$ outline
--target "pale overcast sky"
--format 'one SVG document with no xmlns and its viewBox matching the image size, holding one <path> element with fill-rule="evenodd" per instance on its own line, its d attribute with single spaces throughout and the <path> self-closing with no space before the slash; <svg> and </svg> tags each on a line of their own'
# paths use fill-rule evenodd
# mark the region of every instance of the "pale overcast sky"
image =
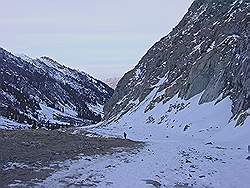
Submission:
<svg viewBox="0 0 250 188">
<path fill-rule="evenodd" d="M 126 72 L 137 64 L 139 60 L 152 45 L 162 37 L 168 34 L 184 15 L 191 4 L 193 0 L 69 0 L 0 0 L 1 9 L 0 14 L 0 46 L 14 53 L 23 53 L 33 57 L 39 57 L 45 55 L 49 56 L 61 63 L 74 68 L 82 70 L 98 78 L 102 78 L 121 76 Z"/>
</svg>

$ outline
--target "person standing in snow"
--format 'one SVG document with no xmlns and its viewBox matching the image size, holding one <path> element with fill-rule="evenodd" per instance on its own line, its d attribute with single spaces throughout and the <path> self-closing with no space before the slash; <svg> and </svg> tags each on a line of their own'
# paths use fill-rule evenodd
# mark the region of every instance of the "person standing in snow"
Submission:
<svg viewBox="0 0 250 188">
<path fill-rule="evenodd" d="M 127 139 L 127 135 L 125 131 L 124 134 L 124 139 Z"/>
</svg>

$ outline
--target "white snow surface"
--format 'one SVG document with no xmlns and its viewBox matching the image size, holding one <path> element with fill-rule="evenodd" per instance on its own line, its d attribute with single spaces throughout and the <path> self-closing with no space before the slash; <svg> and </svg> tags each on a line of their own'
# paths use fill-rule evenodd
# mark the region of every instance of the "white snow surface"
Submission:
<svg viewBox="0 0 250 188">
<path fill-rule="evenodd" d="M 77 112 L 71 108 L 69 107 L 62 106 L 64 110 L 64 112 L 62 112 L 53 108 L 49 107 L 44 104 L 40 103 L 41 110 L 38 111 L 39 118 L 42 119 L 47 122 L 48 120 L 51 123 L 57 123 L 61 125 L 68 125 L 69 123 L 61 121 L 56 120 L 54 116 L 60 116 L 67 117 L 75 119 L 79 119 L 77 120 L 81 121 L 83 120 L 77 117 Z"/>
<path fill-rule="evenodd" d="M 83 157 L 79 160 L 65 162 L 61 171 L 55 173 L 39 185 L 47 187 L 76 186 L 91 185 L 97 187 L 128 188 L 152 187 L 199 188 L 232 188 L 236 187 L 249 188 L 250 182 L 250 161 L 246 159 L 249 156 L 247 148 L 250 143 L 249 139 L 250 127 L 250 122 L 248 117 L 242 127 L 234 127 L 235 122 L 230 120 L 231 114 L 230 110 L 231 106 L 231 101 L 227 98 L 216 104 L 214 102 L 198 105 L 200 94 L 187 101 L 175 97 L 166 103 L 160 103 L 152 110 L 145 113 L 144 111 L 153 95 L 150 95 L 140 107 L 136 107 L 119 119 L 109 124 L 101 123 L 87 127 L 87 130 L 106 136 L 117 137 L 122 137 L 123 132 L 127 132 L 129 139 L 143 141 L 147 144 L 143 149 L 136 149 L 131 152 L 123 152 L 111 155 L 90 157 L 90 161 Z M 169 106 L 181 104 L 182 102 L 186 108 L 179 110 Z"/>
<path fill-rule="evenodd" d="M 29 128 L 31 127 L 31 125 L 23 124 L 13 121 L 10 120 L 4 117 L 0 116 L 0 130 L 3 129 L 9 130 Z"/>
</svg>

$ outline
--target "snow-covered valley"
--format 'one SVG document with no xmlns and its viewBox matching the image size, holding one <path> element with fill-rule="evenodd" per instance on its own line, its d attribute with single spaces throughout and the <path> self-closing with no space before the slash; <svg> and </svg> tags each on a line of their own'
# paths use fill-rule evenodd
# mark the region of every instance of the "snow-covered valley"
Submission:
<svg viewBox="0 0 250 188">
<path fill-rule="evenodd" d="M 83 159 L 75 161 L 70 164 L 65 164 L 65 169 L 54 174 L 42 183 L 46 187 L 58 187 L 71 185 L 74 186 L 89 185 L 96 187 L 132 188 L 137 187 L 187 187 L 223 187 L 227 188 L 236 187 L 248 188 L 249 184 L 249 172 L 250 174 L 249 162 L 246 158 L 247 154 L 247 149 L 233 145 L 224 147 L 216 143 L 209 145 L 195 141 L 186 142 L 186 141 L 181 142 L 166 140 L 166 142 L 148 142 L 146 147 L 137 154 L 132 153 L 121 153 L 110 156 L 98 157 L 91 158 L 91 161 Z"/>
<path fill-rule="evenodd" d="M 188 101 L 183 101 L 175 97 L 167 103 L 155 108 L 151 111 L 144 113 L 143 108 L 134 109 L 124 117 L 105 126 L 100 124 L 82 128 L 86 130 L 110 137 L 123 137 L 123 133 L 126 132 L 129 139 L 146 142 L 144 148 L 106 156 L 95 156 L 89 161 L 84 158 L 79 160 L 65 163 L 65 168 L 51 176 L 42 183 L 45 187 L 57 187 L 69 185 L 76 186 L 87 185 L 91 185 L 95 187 L 117 187 L 121 188 L 146 187 L 201 187 L 218 188 L 223 187 L 228 188 L 237 187 L 248 188 L 250 181 L 249 177 L 250 171 L 250 161 L 246 159 L 250 154 L 248 150 L 249 141 L 248 136 L 250 123 L 248 118 L 243 126 L 238 127 L 234 127 L 235 121 L 228 122 L 232 114 L 226 110 L 231 105 L 229 100 L 224 100 L 216 104 L 212 103 L 198 105 L 199 95 Z M 169 111 L 169 106 L 173 104 L 178 104 L 182 102 L 189 104 L 188 107 L 177 111 Z M 163 111 L 167 119 L 162 120 Z M 148 122 L 148 117 L 152 117 L 152 121 Z M 163 109 L 168 109 L 165 113 Z M 158 123 L 160 119 L 163 123 Z"/>
<path fill-rule="evenodd" d="M 104 83 L 83 72 L 61 65 L 49 57 L 31 58 L 24 56 L 18 57 L 0 47 L 0 130 L 0 142 L 0 187 L 30 187 L 59 188 L 63 187 L 134 188 L 250 188 L 250 65 L 249 60 L 250 38 L 249 3 L 245 0 L 194 0 L 188 11 L 176 27 L 152 46 L 139 61 L 137 65 L 119 80 L 106 80 L 114 90 Z"/>
</svg>

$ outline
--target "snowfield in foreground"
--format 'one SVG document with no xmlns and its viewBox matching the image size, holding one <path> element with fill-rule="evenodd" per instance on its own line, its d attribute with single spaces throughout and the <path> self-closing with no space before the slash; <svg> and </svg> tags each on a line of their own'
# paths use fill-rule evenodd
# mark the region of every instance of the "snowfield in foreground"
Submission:
<svg viewBox="0 0 250 188">
<path fill-rule="evenodd" d="M 125 153 L 111 156 L 91 158 L 91 161 L 84 159 L 67 164 L 66 169 L 55 174 L 46 180 L 43 185 L 50 187 L 56 187 L 72 185 L 122 188 L 145 187 L 155 187 L 151 184 L 160 185 L 163 187 L 179 187 L 176 185 L 187 185 L 195 187 L 238 187 L 247 188 L 250 182 L 249 177 L 250 170 L 249 163 L 246 159 L 246 152 L 243 148 L 231 147 L 223 148 L 219 145 L 214 146 L 202 144 L 198 144 L 195 142 L 185 143 L 171 142 L 163 143 L 150 143 L 143 151 L 136 155 Z"/>
<path fill-rule="evenodd" d="M 250 161 L 246 159 L 250 154 L 247 149 L 249 142 L 250 122 L 248 118 L 243 126 L 234 128 L 235 122 L 233 121 L 229 122 L 231 115 L 229 111 L 231 104 L 230 100 L 225 99 L 215 105 L 215 103 L 211 103 L 198 105 L 199 97 L 201 96 L 197 96 L 187 102 L 176 97 L 164 104 L 159 105 L 152 110 L 145 113 L 142 107 L 132 110 L 120 119 L 104 127 L 98 125 L 89 127 L 89 130 L 102 135 L 121 137 L 125 131 L 129 138 L 135 140 L 145 141 L 146 145 L 144 149 L 107 156 L 95 156 L 89 160 L 83 159 L 77 161 L 65 162 L 65 169 L 54 174 L 42 183 L 45 187 L 76 186 L 89 186 L 123 188 L 144 187 L 182 187 L 231 188 L 235 187 L 248 188 L 250 183 L 249 175 L 250 173 Z M 181 103 L 186 108 L 177 108 L 176 106 Z M 148 106 L 147 101 L 143 105 Z M 163 109 L 168 109 L 165 113 Z"/>
</svg>

